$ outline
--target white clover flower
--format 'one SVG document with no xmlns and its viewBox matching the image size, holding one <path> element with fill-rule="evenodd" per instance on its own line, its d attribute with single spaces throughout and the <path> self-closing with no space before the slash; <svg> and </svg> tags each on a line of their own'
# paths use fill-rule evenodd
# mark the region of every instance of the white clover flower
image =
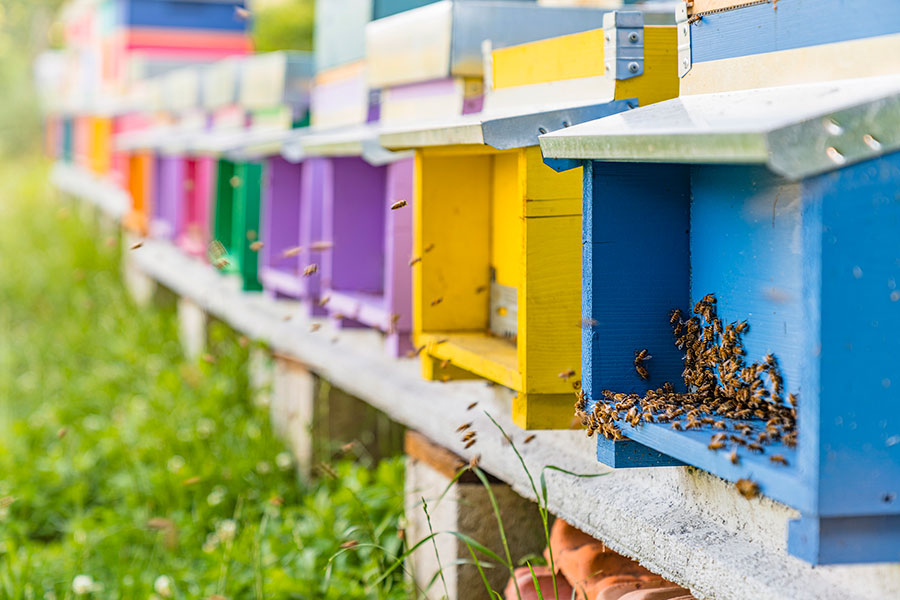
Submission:
<svg viewBox="0 0 900 600">
<path fill-rule="evenodd" d="M 278 468 L 283 471 L 287 471 L 291 469 L 293 463 L 293 459 L 292 455 L 288 452 L 282 452 L 276 455 L 275 462 Z"/>
<path fill-rule="evenodd" d="M 227 491 L 224 486 L 219 485 L 214 488 L 207 497 L 207 501 L 210 506 L 216 506 L 220 504 L 224 499 L 226 495 Z"/>
<path fill-rule="evenodd" d="M 185 459 L 179 455 L 174 455 L 168 460 L 167 465 L 168 470 L 173 473 L 177 473 L 183 469 L 186 463 Z"/>
<path fill-rule="evenodd" d="M 57 600 L 57 598 L 56 594 L 52 591 L 47 591 L 43 596 L 43 600 Z"/>
<path fill-rule="evenodd" d="M 213 552 L 217 549 L 219 543 L 219 539 L 216 533 L 210 533 L 207 537 L 202 547 L 202 552 L 209 554 Z"/>
<path fill-rule="evenodd" d="M 124 576 L 123 575 L 122 582 L 126 587 L 132 587 L 134 584 L 134 578 L 132 575 L 128 574 Z"/>
<path fill-rule="evenodd" d="M 246 430 L 246 435 L 251 439 L 256 439 L 260 438 L 262 432 L 259 426 L 255 423 L 252 422 L 247 425 Z"/>
<path fill-rule="evenodd" d="M 76 596 L 79 596 L 88 594 L 95 590 L 95 583 L 91 575 L 81 574 L 74 577 L 72 584 L 72 589 Z"/>
<path fill-rule="evenodd" d="M 225 519 L 219 523 L 216 529 L 216 534 L 219 540 L 226 543 L 231 541 L 234 539 L 237 529 L 237 523 L 231 519 Z"/>
<path fill-rule="evenodd" d="M 163 598 L 171 598 L 173 594 L 172 586 L 173 587 L 171 578 L 165 575 L 160 575 L 155 579 L 153 587 L 156 593 Z"/>
<path fill-rule="evenodd" d="M 202 439 L 206 439 L 210 437 L 215 431 L 215 422 L 208 418 L 202 418 L 198 420 L 196 428 L 198 436 Z"/>
<path fill-rule="evenodd" d="M 270 464 L 266 461 L 261 461 L 257 463 L 256 468 L 257 472 L 263 475 L 269 474 L 272 469 Z"/>
</svg>

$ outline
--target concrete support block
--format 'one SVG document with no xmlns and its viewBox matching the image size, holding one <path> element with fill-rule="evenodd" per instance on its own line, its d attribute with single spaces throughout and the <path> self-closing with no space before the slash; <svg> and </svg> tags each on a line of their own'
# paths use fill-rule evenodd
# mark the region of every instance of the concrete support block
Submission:
<svg viewBox="0 0 900 600">
<path fill-rule="evenodd" d="M 468 472 L 450 486 L 452 480 L 465 463 L 461 458 L 417 433 L 408 430 L 405 445 L 407 453 L 405 491 L 406 534 L 409 545 L 414 544 L 431 534 L 421 500 L 425 498 L 431 520 L 431 532 L 455 531 L 469 536 L 504 557 L 498 524 L 486 489 L 474 473 Z M 450 600 L 491 599 L 475 566 L 471 564 L 457 564 L 461 561 L 471 562 L 471 555 L 463 542 L 449 533 L 436 536 L 437 557 L 433 543 L 425 543 L 411 555 L 407 566 L 418 592 L 430 600 L 439 600 L 445 596 L 444 586 L 436 573 L 442 568 Z M 491 489 L 497 501 L 513 560 L 517 561 L 524 556 L 541 553 L 546 544 L 537 504 L 521 497 L 508 486 L 496 479 L 490 478 Z M 483 569 L 491 588 L 502 594 L 509 577 L 509 571 L 499 566 Z M 491 562 L 487 557 L 479 556 L 482 561 Z"/>
<path fill-rule="evenodd" d="M 177 300 L 177 309 L 179 336 L 185 355 L 192 359 L 199 357 L 205 350 L 207 346 L 208 315 L 202 307 L 188 297 L 180 296 Z"/>
<path fill-rule="evenodd" d="M 123 239 L 122 275 L 127 290 L 136 304 L 142 308 L 150 306 L 156 296 L 159 286 L 155 280 L 140 269 L 128 253 L 139 251 L 130 249 L 137 239 L 126 235 Z"/>
<path fill-rule="evenodd" d="M 287 357 L 275 357 L 270 408 L 271 421 L 277 435 L 283 439 L 291 449 L 301 473 L 309 475 L 313 462 L 313 430 L 317 389 L 317 380 L 314 374 L 299 363 Z"/>
</svg>

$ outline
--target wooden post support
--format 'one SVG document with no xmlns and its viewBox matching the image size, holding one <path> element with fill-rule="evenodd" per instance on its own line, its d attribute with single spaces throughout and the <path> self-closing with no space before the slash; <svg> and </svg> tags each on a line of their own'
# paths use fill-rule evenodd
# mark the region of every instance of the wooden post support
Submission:
<svg viewBox="0 0 900 600">
<path fill-rule="evenodd" d="M 140 269 L 130 255 L 132 246 L 142 238 L 126 234 L 122 238 L 122 274 L 125 285 L 131 297 L 138 306 L 143 308 L 148 306 L 152 303 L 157 291 L 158 283 Z"/>
<path fill-rule="evenodd" d="M 454 484 L 449 483 L 467 463 L 458 456 L 414 431 L 407 431 L 404 445 L 407 456 L 405 488 L 406 538 L 411 546 L 431 534 L 422 501 L 426 500 L 432 532 L 457 532 L 470 536 L 500 555 L 504 555 L 498 524 L 486 488 L 472 471 L 465 472 Z M 418 593 L 427 588 L 441 567 L 449 599 L 489 598 L 475 565 L 458 563 L 472 560 L 467 547 L 455 536 L 445 533 L 436 536 L 437 558 L 433 543 L 422 544 L 407 561 Z M 539 554 L 546 544 L 537 504 L 521 497 L 507 485 L 488 475 L 492 492 L 497 502 L 514 562 L 528 554 Z M 483 572 L 494 590 L 503 590 L 510 573 L 499 565 Z M 445 596 L 443 585 L 438 577 L 424 595 L 429 599 L 438 599 Z"/>
<path fill-rule="evenodd" d="M 270 410 L 272 425 L 277 435 L 288 444 L 296 460 L 299 472 L 309 474 L 313 460 L 313 425 L 317 383 L 315 375 L 298 362 L 280 355 L 274 358 L 274 366 Z"/>
<path fill-rule="evenodd" d="M 207 343 L 208 314 L 197 303 L 185 296 L 179 296 L 177 300 L 177 311 L 179 336 L 185 355 L 192 359 L 196 358 L 205 350 Z"/>
</svg>

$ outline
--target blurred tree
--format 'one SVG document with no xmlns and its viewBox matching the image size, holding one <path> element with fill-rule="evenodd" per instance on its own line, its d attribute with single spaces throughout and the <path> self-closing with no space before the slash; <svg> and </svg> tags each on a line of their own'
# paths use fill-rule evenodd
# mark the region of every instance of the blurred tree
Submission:
<svg viewBox="0 0 900 600">
<path fill-rule="evenodd" d="M 0 5 L 0 152 L 5 153 L 13 151 L 20 154 L 36 147 L 40 142 L 40 117 L 37 98 L 33 84 L 33 63 L 36 56 L 50 46 L 58 32 L 53 25 L 54 15 L 64 0 L 1 0 Z"/>
<path fill-rule="evenodd" d="M 252 35 L 256 51 L 264 52 L 287 49 L 298 50 L 313 50 L 314 0 L 285 0 L 280 2 L 259 3 L 253 10 L 253 28 Z"/>
</svg>

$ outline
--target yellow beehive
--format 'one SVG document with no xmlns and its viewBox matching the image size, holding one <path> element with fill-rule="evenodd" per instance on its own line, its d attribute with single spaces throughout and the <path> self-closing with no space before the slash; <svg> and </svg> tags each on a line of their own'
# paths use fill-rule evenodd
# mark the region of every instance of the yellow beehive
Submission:
<svg viewBox="0 0 900 600">
<path fill-rule="evenodd" d="M 89 162 L 91 170 L 97 174 L 104 175 L 108 173 L 111 165 L 112 149 L 112 119 L 108 116 L 92 116 L 90 120 L 89 157 Z"/>
<path fill-rule="evenodd" d="M 595 30 L 493 51 L 492 85 L 484 113 L 475 121 L 465 118 L 437 127 L 386 131 L 380 140 L 385 147 L 416 149 L 415 193 L 412 202 L 415 222 L 414 261 L 413 335 L 421 350 L 423 376 L 431 381 L 483 377 L 516 391 L 512 414 L 517 425 L 527 429 L 570 428 L 581 363 L 581 328 L 582 176 L 580 168 L 559 173 L 544 164 L 537 142 L 537 129 L 526 143 L 494 138 L 487 133 L 496 114 L 521 141 L 514 118 L 524 116 L 525 126 L 534 127 L 534 115 L 553 121 L 553 112 L 532 108 L 544 99 L 563 98 L 568 104 L 556 118 L 570 120 L 582 106 L 614 106 L 624 110 L 627 98 L 646 104 L 676 96 L 678 91 L 675 27 L 644 27 L 644 74 L 623 81 L 604 77 L 604 30 Z"/>
</svg>

